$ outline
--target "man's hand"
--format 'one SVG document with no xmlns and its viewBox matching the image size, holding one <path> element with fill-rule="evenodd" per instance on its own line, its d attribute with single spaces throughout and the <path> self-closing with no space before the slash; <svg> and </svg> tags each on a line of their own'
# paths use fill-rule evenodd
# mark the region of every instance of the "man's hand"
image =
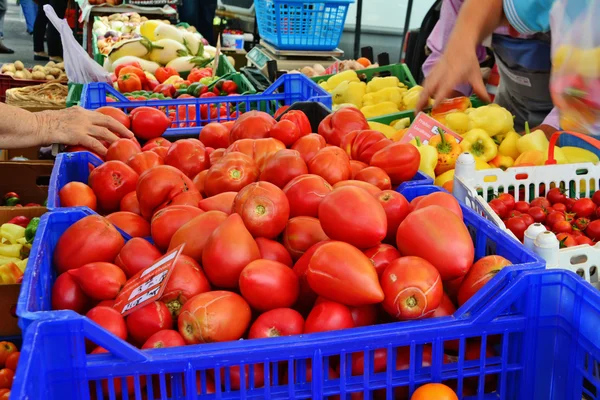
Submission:
<svg viewBox="0 0 600 400">
<path fill-rule="evenodd" d="M 132 138 L 135 136 L 120 123 L 111 117 L 92 111 L 86 110 L 80 107 L 72 107 L 67 109 L 58 111 L 47 111 L 34 114 L 37 126 L 36 131 L 42 143 L 46 145 L 57 143 L 68 145 L 81 145 L 101 155 L 105 155 L 107 150 L 100 140 L 112 143 L 120 138 Z"/>
</svg>

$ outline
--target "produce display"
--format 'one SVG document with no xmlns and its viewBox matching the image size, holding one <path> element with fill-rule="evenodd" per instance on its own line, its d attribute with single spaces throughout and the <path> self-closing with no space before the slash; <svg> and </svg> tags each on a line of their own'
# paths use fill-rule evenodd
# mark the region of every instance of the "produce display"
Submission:
<svg viewBox="0 0 600 400">
<path fill-rule="evenodd" d="M 377 67 L 380 65 L 376 64 L 372 64 L 370 60 L 366 58 L 362 57 L 356 60 L 344 60 L 336 63 L 331 67 L 326 69 L 323 65 L 319 64 L 315 64 L 312 66 L 306 66 L 297 71 L 309 77 L 313 77 L 326 75 L 335 72 L 340 73 L 349 70 L 359 71 L 366 68 Z"/>
<path fill-rule="evenodd" d="M 20 356 L 20 353 L 14 343 L 7 341 L 0 341 L 0 400 L 9 400 L 12 386 Z"/>
<path fill-rule="evenodd" d="M 2 65 L 0 72 L 4 75 L 10 76 L 16 79 L 37 80 L 56 80 L 67 81 L 67 77 L 63 63 L 56 63 L 50 60 L 45 66 L 37 65 L 30 69 L 25 69 L 23 62 L 18 60 L 13 63 L 9 63 Z"/>
</svg>

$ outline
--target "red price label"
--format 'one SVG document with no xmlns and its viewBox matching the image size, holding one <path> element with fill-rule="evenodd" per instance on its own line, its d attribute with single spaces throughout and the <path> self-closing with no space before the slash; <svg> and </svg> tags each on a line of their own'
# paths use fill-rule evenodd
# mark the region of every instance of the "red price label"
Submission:
<svg viewBox="0 0 600 400">
<path fill-rule="evenodd" d="M 429 139 L 436 135 L 438 135 L 442 133 L 449 134 L 456 138 L 459 143 L 463 138 L 430 116 L 422 112 L 417 115 L 417 116 L 404 136 L 400 140 L 401 143 L 408 143 L 416 137 L 420 138 L 421 142 L 427 143 Z"/>
<path fill-rule="evenodd" d="M 157 261 L 151 266 L 144 270 L 139 272 L 134 276 L 128 280 L 115 301 L 113 308 L 120 312 L 124 317 L 135 310 L 159 299 L 163 294 L 176 262 L 183 249 L 184 243 L 167 254 Z"/>
</svg>

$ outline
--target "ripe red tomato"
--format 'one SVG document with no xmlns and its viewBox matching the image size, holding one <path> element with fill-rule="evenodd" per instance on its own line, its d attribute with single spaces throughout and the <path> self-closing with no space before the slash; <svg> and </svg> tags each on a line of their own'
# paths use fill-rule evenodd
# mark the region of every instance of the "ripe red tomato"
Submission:
<svg viewBox="0 0 600 400">
<path fill-rule="evenodd" d="M 305 136 L 301 137 L 292 145 L 291 149 L 298 151 L 307 165 L 311 159 L 322 149 L 326 146 L 326 142 L 324 137 L 318 134 L 310 134 Z"/>
<path fill-rule="evenodd" d="M 163 161 L 164 163 L 164 158 L 165 158 L 168 152 L 168 148 L 166 147 L 156 147 L 152 149 L 149 151 L 156 153 Z"/>
<path fill-rule="evenodd" d="M 283 244 L 288 253 L 296 260 L 300 258 L 307 250 L 315 244 L 328 239 L 328 238 L 322 228 L 319 220 L 312 217 L 301 216 L 292 218 L 287 222 L 283 235 Z"/>
<path fill-rule="evenodd" d="M 551 205 L 547 198 L 541 197 L 537 197 L 530 202 L 530 206 L 533 207 L 540 207 L 544 209 L 546 209 L 550 207 Z"/>
<path fill-rule="evenodd" d="M 165 329 L 157 332 L 148 338 L 141 348 L 142 349 L 168 348 L 173 347 L 177 347 L 184 346 L 185 342 L 182 337 L 177 331 L 170 329 Z"/>
<path fill-rule="evenodd" d="M 7 341 L 3 341 L 1 342 L 0 343 L 0 366 L 4 366 L 8 357 L 12 354 L 16 353 L 18 351 L 16 347 L 13 343 Z"/>
<path fill-rule="evenodd" d="M 577 241 L 576 240 L 571 234 L 567 233 L 561 233 L 556 236 L 559 241 L 561 250 L 563 248 L 573 247 L 577 245 Z"/>
<path fill-rule="evenodd" d="M 498 199 L 502 201 L 505 205 L 508 210 L 511 211 L 514 209 L 515 204 L 515 200 L 514 196 L 509 193 L 501 193 L 498 197 Z"/>
<path fill-rule="evenodd" d="M 327 243 L 332 242 L 328 240 L 316 244 L 306 251 L 304 255 L 294 264 L 293 269 L 299 280 L 300 286 L 300 293 L 298 302 L 294 308 L 305 315 L 309 312 L 317 298 L 317 294 L 313 290 L 308 283 L 307 276 L 308 269 L 310 260 L 318 248 Z"/>
<path fill-rule="evenodd" d="M 588 198 L 583 198 L 576 200 L 572 207 L 571 212 L 575 213 L 577 218 L 589 218 L 593 216 L 596 209 L 596 206 L 592 200 Z"/>
<path fill-rule="evenodd" d="M 202 128 L 200 132 L 199 139 L 205 146 L 215 148 L 213 149 L 226 148 L 230 145 L 229 135 L 230 137 L 230 129 L 222 124 L 218 122 L 211 122 Z"/>
<path fill-rule="evenodd" d="M 155 212 L 170 205 L 173 200 L 178 196 L 189 191 L 195 191 L 194 185 L 189 178 L 180 171 L 173 167 L 167 165 L 163 165 L 152 168 L 144 173 L 139 180 L 136 191 L 138 201 L 140 205 L 141 215 L 148 220 L 152 218 Z"/>
<path fill-rule="evenodd" d="M 139 272 L 149 267 L 157 260 L 162 257 L 162 253 L 154 246 L 146 240 L 141 238 L 131 238 L 123 247 L 115 259 L 115 264 L 120 267 L 128 278 L 130 278 Z"/>
<path fill-rule="evenodd" d="M 193 191 L 188 191 L 179 195 L 175 197 L 171 203 L 171 205 L 186 205 L 196 207 L 194 208 L 199 208 L 199 202 L 203 199 L 201 194 L 195 190 L 191 190 Z"/>
<path fill-rule="evenodd" d="M 383 274 L 384 271 L 391 262 L 401 257 L 401 255 L 395 247 L 387 244 L 381 244 L 363 251 L 363 252 L 369 259 L 373 265 L 379 277 Z"/>
<path fill-rule="evenodd" d="M 104 306 L 99 306 L 91 309 L 85 316 L 90 319 L 114 335 L 121 339 L 126 340 L 127 336 L 127 327 L 124 319 L 119 312 L 112 308 Z"/>
<path fill-rule="evenodd" d="M 268 338 L 273 337 L 297 335 L 302 334 L 304 330 L 304 319 L 301 314 L 294 310 L 289 308 L 278 308 L 266 312 L 260 315 L 254 322 L 250 328 L 248 336 L 249 339 Z"/>
<path fill-rule="evenodd" d="M 591 222 L 590 222 L 585 232 L 588 237 L 594 241 L 600 241 L 600 220 L 595 220 Z"/>
<path fill-rule="evenodd" d="M 301 133 L 299 128 L 294 122 L 287 120 L 282 119 L 278 122 L 271 128 L 269 133 L 270 137 L 274 138 L 281 141 L 287 147 L 292 145 L 301 137 Z"/>
<path fill-rule="evenodd" d="M 356 137 L 352 140 L 350 158 L 358 160 L 370 164 L 373 156 L 376 152 L 383 149 L 392 143 L 392 141 L 388 139 L 381 133 L 377 131 L 367 130 L 357 132 Z M 352 133 L 345 137 L 347 138 L 351 137 Z"/>
<path fill-rule="evenodd" d="M 540 223 L 544 223 L 546 220 L 547 214 L 544 208 L 537 206 L 533 206 L 529 209 L 528 214 L 532 217 L 533 217 L 534 221 Z"/>
<path fill-rule="evenodd" d="M 239 152 L 247 155 L 253 159 L 260 170 L 262 170 L 267 160 L 275 153 L 286 148 L 282 142 L 273 138 L 267 138 L 265 139 L 245 139 L 239 140 L 228 147 L 225 153 Z"/>
<path fill-rule="evenodd" d="M 227 219 L 227 214 L 220 211 L 209 211 L 200 214 L 194 217 L 188 222 L 185 223 L 172 235 L 168 249 L 169 252 L 185 242 L 185 245 L 182 254 L 190 257 L 200 263 L 202 259 L 202 253 L 209 237 L 219 225 Z"/>
<path fill-rule="evenodd" d="M 426 318 L 440 305 L 443 293 L 443 288 L 440 274 L 434 266 L 426 260 L 419 257 L 412 257 L 408 256 L 397 259 L 391 262 L 382 275 L 381 280 L 382 287 L 385 297 L 382 304 L 384 308 L 390 315 L 399 320 L 408 320 Z"/>
<path fill-rule="evenodd" d="M 57 278 L 52 287 L 52 310 L 72 310 L 82 315 L 88 307 L 89 300 L 80 287 L 75 281 L 71 275 L 67 273 L 63 273 Z"/>
<path fill-rule="evenodd" d="M 59 274 L 71 269 L 75 269 L 89 263 L 102 261 L 109 262 L 113 261 L 125 243 L 123 238 L 113 225 L 108 222 L 105 218 L 97 215 L 91 215 L 81 219 L 72 225 L 62 234 L 57 243 L 54 253 L 54 264 Z"/>
<path fill-rule="evenodd" d="M 326 235 L 332 239 L 344 241 L 362 249 L 370 248 L 380 243 L 385 237 L 387 233 L 387 217 L 382 205 L 371 195 L 366 190 L 349 186 L 337 188 L 325 197 L 319 206 L 319 220 Z"/>
<path fill-rule="evenodd" d="M 557 221 L 552 227 L 553 232 L 558 233 L 570 233 L 574 230 L 572 226 L 569 222 L 565 221 Z"/>
<path fill-rule="evenodd" d="M 197 295 L 185 303 L 178 318 L 178 329 L 187 344 L 195 344 L 230 341 L 240 339 L 248 327 L 251 319 L 251 311 L 249 306 L 241 296 L 232 292 L 222 291 L 212 291 Z M 211 318 L 204 317 L 211 314 Z"/>
<path fill-rule="evenodd" d="M 334 190 L 340 187 L 349 186 L 361 188 L 367 191 L 371 196 L 376 196 L 382 192 L 380 188 L 370 183 L 364 181 L 356 180 L 344 180 L 346 181 L 341 181 L 332 186 Z"/>
<path fill-rule="evenodd" d="M 582 232 L 586 230 L 589 225 L 590 221 L 589 219 L 585 218 L 579 218 L 574 222 L 573 226 L 575 227 Z"/>
<path fill-rule="evenodd" d="M 297 277 L 293 270 L 285 265 L 276 261 L 258 259 L 248 264 L 242 271 L 239 280 L 240 293 L 253 309 L 263 312 L 279 308 L 289 308 L 295 304 L 299 293 L 299 282 Z"/>
<path fill-rule="evenodd" d="M 528 227 L 534 223 L 535 223 L 534 219 L 528 214 L 523 214 L 519 217 L 521 217 L 527 226 Z"/>
<path fill-rule="evenodd" d="M 550 212 L 546 218 L 546 224 L 551 228 L 553 228 L 555 224 L 562 221 L 566 221 L 564 213 L 556 211 L 552 211 L 554 212 Z"/>
<path fill-rule="evenodd" d="M 498 199 L 494 199 L 489 202 L 489 204 L 490 208 L 502 219 L 506 219 L 508 215 L 509 211 L 504 202 Z"/>
<path fill-rule="evenodd" d="M 273 240 L 260 237 L 255 239 L 260 251 L 261 259 L 277 261 L 289 267 L 293 266 L 292 258 L 290 254 L 282 244 L 274 240 Z"/>
<path fill-rule="evenodd" d="M 465 275 L 473 263 L 474 255 L 474 247 L 470 234 L 463 221 L 451 211 L 437 205 L 433 205 L 422 209 L 414 211 L 408 215 L 400 225 L 397 232 L 397 248 L 403 256 L 417 256 L 425 259 L 436 267 L 444 281 L 452 280 Z M 443 225 L 444 229 L 440 229 Z"/>
<path fill-rule="evenodd" d="M 249 232 L 255 237 L 276 238 L 284 229 L 289 216 L 289 202 L 284 192 L 276 186 L 268 182 L 260 182 L 252 183 L 243 188 L 237 195 L 233 203 L 232 212 L 240 215 Z"/>
<path fill-rule="evenodd" d="M 106 216 L 106 219 L 117 227 L 133 237 L 150 237 L 150 223 L 137 214 L 131 212 L 119 211 Z"/>
<path fill-rule="evenodd" d="M 163 147 L 167 149 L 171 146 L 172 143 L 168 140 L 164 138 L 160 137 L 159 137 L 152 139 L 148 140 L 142 148 L 142 151 L 149 151 L 154 149 Z"/>
<path fill-rule="evenodd" d="M 280 119 L 280 121 L 284 121 L 284 120 L 293 122 L 298 128 L 302 137 L 309 134 L 313 131 L 309 120 L 305 113 L 299 110 L 290 110 L 283 115 Z"/>
<path fill-rule="evenodd" d="M 105 159 L 107 161 L 115 160 L 127 163 L 130 158 L 137 154 L 141 152 L 140 145 L 136 143 L 129 139 L 119 139 L 112 143 L 109 147 L 106 154 Z"/>
<path fill-rule="evenodd" d="M 309 261 L 306 273 L 307 281 L 311 289 L 320 296 L 351 306 L 361 306 L 378 303 L 383 300 L 383 293 L 379 283 L 376 270 L 368 258 L 358 249 L 347 243 L 336 241 L 331 241 L 323 244 L 317 248 Z"/>
<path fill-rule="evenodd" d="M 387 227 L 386 242 L 395 243 L 397 230 L 401 222 L 404 220 L 411 210 L 408 202 L 404 196 L 396 191 L 386 190 L 378 194 L 376 198 L 383 207 L 387 218 Z"/>
<path fill-rule="evenodd" d="M 377 321 L 377 315 L 378 311 L 376 305 L 365 305 L 367 306 L 355 307 L 350 307 L 351 312 L 355 327 L 368 326 L 375 325 Z"/>
<path fill-rule="evenodd" d="M 391 181 L 387 173 L 380 168 L 376 167 L 368 167 L 363 169 L 356 174 L 355 178 L 360 181 L 364 181 L 372 184 L 376 186 L 382 190 L 387 190 L 391 189 Z"/>
<path fill-rule="evenodd" d="M 357 109 L 349 107 L 344 107 L 329 115 L 319 124 L 318 131 L 319 135 L 323 136 L 328 143 L 336 146 L 340 146 L 342 140 L 346 134 L 356 130 L 368 130 L 369 126 L 367 121 L 363 114 Z"/>
<path fill-rule="evenodd" d="M 260 258 L 260 251 L 253 237 L 245 226 L 241 216 L 238 214 L 231 214 L 227 219 L 216 228 L 209 238 L 205 245 L 202 256 L 202 265 L 206 274 L 213 285 L 224 288 L 234 288 L 238 287 L 239 278 L 242 271 L 249 263 Z M 235 242 L 230 239 L 235 237 Z"/>
<path fill-rule="evenodd" d="M 389 176 L 393 185 L 398 185 L 413 178 L 417 173 L 420 161 L 420 154 L 414 145 L 395 142 L 376 152 L 371 159 L 370 165 L 382 168 Z"/>
<path fill-rule="evenodd" d="M 94 192 L 97 198 L 99 208 L 105 212 L 108 213 L 118 210 L 122 198 L 127 194 L 135 190 L 137 185 L 139 176 L 131 167 L 120 161 L 107 161 L 96 168 L 89 174 L 89 185 Z"/>
<path fill-rule="evenodd" d="M 348 156 L 340 148 L 331 146 L 322 149 L 308 162 L 308 168 L 311 174 L 319 175 L 332 185 L 340 181 L 346 180 L 350 179 L 352 173 Z"/>
<path fill-rule="evenodd" d="M 6 368 L 2 368 L 4 369 L 0 369 L 0 388 L 4 388 L 9 389 L 11 388 L 14 380 L 14 375 L 15 375 L 13 370 Z M 9 396 L 6 396 L 6 399 L 8 400 Z"/>
<path fill-rule="evenodd" d="M 513 210 L 509 212 L 505 219 L 508 219 L 514 217 L 520 217 L 524 215 L 529 215 L 527 214 L 523 214 L 518 211 L 514 210 Z"/>
<path fill-rule="evenodd" d="M 227 153 L 218 163 L 217 163 L 209 169 L 205 179 L 205 184 L 204 188 L 206 193 L 209 197 L 220 193 L 232 191 L 237 192 L 249 184 L 257 180 L 260 172 L 255 162 L 249 156 L 237 152 Z"/>
<path fill-rule="evenodd" d="M 174 269 L 163 294 L 159 301 L 165 303 L 174 318 L 178 317 L 181 307 L 190 299 L 198 294 L 210 291 L 211 287 L 199 264 L 191 258 L 184 255 L 180 255 L 174 267 Z"/>
<path fill-rule="evenodd" d="M 570 198 L 566 198 L 564 201 L 565 207 L 566 205 L 566 210 L 569 212 L 571 212 L 573 206 L 576 201 L 576 199 Z"/>
<path fill-rule="evenodd" d="M 482 258 L 473 265 L 465 277 L 460 287 L 458 294 L 458 305 L 461 306 L 468 300 L 495 276 L 499 272 L 505 267 L 513 264 L 504 257 L 496 255 L 491 255 Z"/>
<path fill-rule="evenodd" d="M 160 331 L 166 329 L 171 329 L 173 325 L 173 320 L 170 312 L 166 305 L 158 300 L 141 308 L 137 309 L 127 316 L 126 321 L 129 336 L 133 341 L 139 345 L 144 344 L 151 336 Z"/>
<path fill-rule="evenodd" d="M 111 300 L 115 299 L 127 280 L 125 273 L 117 266 L 111 263 L 105 262 L 95 262 L 84 265 L 79 268 L 67 271 L 79 286 L 86 296 L 94 300 Z"/>
<path fill-rule="evenodd" d="M 528 226 L 522 217 L 513 217 L 506 221 L 506 226 L 520 241 L 524 241 L 524 233 Z"/>
<path fill-rule="evenodd" d="M 154 243 L 160 250 L 165 251 L 169 248 L 169 244 L 176 231 L 190 221 L 204 212 L 203 210 L 191 206 L 181 205 L 177 205 L 175 206 L 170 206 L 159 211 L 154 215 L 151 221 L 151 232 Z"/>
<path fill-rule="evenodd" d="M 594 246 L 595 244 L 595 242 L 591 239 L 586 236 L 582 236 L 584 235 L 580 236 L 575 239 L 577 243 L 577 245 L 587 245 Z"/>
<path fill-rule="evenodd" d="M 232 207 L 236 196 L 237 196 L 237 192 L 223 192 L 208 198 L 201 200 L 198 205 L 201 210 L 208 211 L 220 211 L 226 213 L 227 215 L 231 214 Z"/>
<path fill-rule="evenodd" d="M 204 146 L 198 139 L 182 139 L 177 141 L 170 146 L 164 161 L 166 165 L 170 165 L 180 170 L 189 178 L 193 178 L 202 171 L 208 168 L 210 162 Z"/>
<path fill-rule="evenodd" d="M 271 129 L 276 124 L 276 120 L 267 113 L 260 111 L 252 110 L 241 115 L 236 121 L 232 127 L 230 133 L 230 144 L 240 139 L 251 139 L 268 138 Z"/>
<path fill-rule="evenodd" d="M 306 319 L 304 327 L 304 333 L 310 333 L 321 332 L 352 328 L 354 327 L 354 323 L 350 309 L 345 305 L 331 301 L 324 301 L 314 307 Z"/>
<path fill-rule="evenodd" d="M 366 168 L 370 166 L 367 164 L 361 161 L 355 160 L 350 160 L 350 163 L 352 171 L 351 179 L 355 179 L 356 175 L 361 171 Z"/>
<path fill-rule="evenodd" d="M 95 111 L 111 117 L 119 122 L 128 129 L 130 128 L 130 118 L 120 109 L 114 107 L 106 106 L 105 107 L 101 107 L 95 110 Z"/>
<path fill-rule="evenodd" d="M 592 201 L 594 202 L 597 207 L 600 207 L 600 190 L 598 191 L 596 191 L 592 197 Z"/>
<path fill-rule="evenodd" d="M 552 207 L 553 210 L 563 213 L 567 212 L 567 208 L 565 204 L 561 203 L 555 203 Z"/>
<path fill-rule="evenodd" d="M 20 352 L 13 352 L 7 357 L 6 362 L 5 364 L 6 368 L 13 370 L 11 371 L 17 371 L 18 361 L 20 357 Z"/>
<path fill-rule="evenodd" d="M 529 203 L 528 203 L 524 201 L 519 201 L 515 203 L 514 210 L 523 213 L 527 213 L 530 207 Z"/>
<path fill-rule="evenodd" d="M 163 159 L 156 153 L 151 151 L 145 151 L 140 153 L 135 154 L 130 158 L 128 159 L 127 163 L 134 171 L 140 175 L 147 170 L 159 165 L 164 165 Z"/>
<path fill-rule="evenodd" d="M 437 192 L 429 194 L 423 197 L 415 207 L 413 211 L 417 210 L 422 209 L 431 205 L 437 205 L 445 208 L 451 211 L 455 214 L 462 220 L 463 216 L 462 210 L 459 203 L 455 197 L 448 193 L 442 192 Z M 503 202 L 501 205 L 505 207 Z"/>
<path fill-rule="evenodd" d="M 136 136 L 136 137 L 144 140 L 148 140 L 162 136 L 170 126 L 171 122 L 165 113 L 157 109 L 149 107 L 138 107 L 135 111 L 135 113 L 131 113 L 131 130 Z"/>
<path fill-rule="evenodd" d="M 323 178 L 317 175 L 311 174 L 302 175 L 291 180 L 283 189 L 288 199 L 290 207 L 290 217 L 305 216 L 317 217 L 319 205 L 325 197 L 328 194 L 333 190 L 332 186 Z"/>
<path fill-rule="evenodd" d="M 284 149 L 279 151 L 270 157 L 266 163 L 262 171 L 259 179 L 262 181 L 266 181 L 272 183 L 278 187 L 283 188 L 293 179 L 297 177 L 308 173 L 308 169 L 299 152 L 295 150 Z"/>
<path fill-rule="evenodd" d="M 456 307 L 448 295 L 444 291 L 440 305 L 436 309 L 431 316 L 431 318 L 434 318 L 453 315 L 456 311 Z M 458 342 L 451 344 L 453 350 L 458 351 Z M 447 343 L 445 343 L 446 348 Z"/>
<path fill-rule="evenodd" d="M 192 179 L 192 183 L 193 183 L 195 188 L 204 196 L 205 196 L 204 187 L 205 183 L 205 179 L 208 172 L 208 170 L 204 170 L 199 173 Z"/>
<path fill-rule="evenodd" d="M 96 196 L 91 188 L 86 184 L 79 182 L 69 182 L 59 190 L 60 206 L 63 207 L 71 207 L 86 206 L 95 212 L 97 208 L 97 201 Z"/>
<path fill-rule="evenodd" d="M 226 153 L 226 149 L 216 149 L 209 154 L 209 159 L 211 167 L 212 166 L 216 164 L 225 154 Z"/>
<path fill-rule="evenodd" d="M 549 190 L 546 196 L 549 202 L 553 205 L 558 203 L 562 204 L 565 201 L 566 197 L 564 190 L 563 190 L 559 188 L 551 188 L 553 189 Z"/>
</svg>

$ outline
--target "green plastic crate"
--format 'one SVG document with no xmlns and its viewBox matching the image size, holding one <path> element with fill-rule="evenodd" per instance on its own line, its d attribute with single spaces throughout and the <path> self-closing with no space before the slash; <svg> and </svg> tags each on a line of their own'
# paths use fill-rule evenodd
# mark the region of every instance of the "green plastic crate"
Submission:
<svg viewBox="0 0 600 400">
<path fill-rule="evenodd" d="M 79 105 L 83 89 L 84 84 L 73 83 L 69 83 L 68 86 L 68 95 L 66 100 L 66 104 L 67 108 Z"/>
<path fill-rule="evenodd" d="M 368 82 L 375 76 L 380 75 L 384 72 L 384 76 L 395 76 L 410 88 L 417 85 L 417 84 L 406 64 L 394 64 L 392 65 L 384 66 L 380 67 L 368 68 L 362 70 L 356 71 L 359 75 L 363 73 L 366 77 Z M 327 80 L 336 74 L 327 75 L 314 77 L 310 78 L 317 83 Z"/>
</svg>

